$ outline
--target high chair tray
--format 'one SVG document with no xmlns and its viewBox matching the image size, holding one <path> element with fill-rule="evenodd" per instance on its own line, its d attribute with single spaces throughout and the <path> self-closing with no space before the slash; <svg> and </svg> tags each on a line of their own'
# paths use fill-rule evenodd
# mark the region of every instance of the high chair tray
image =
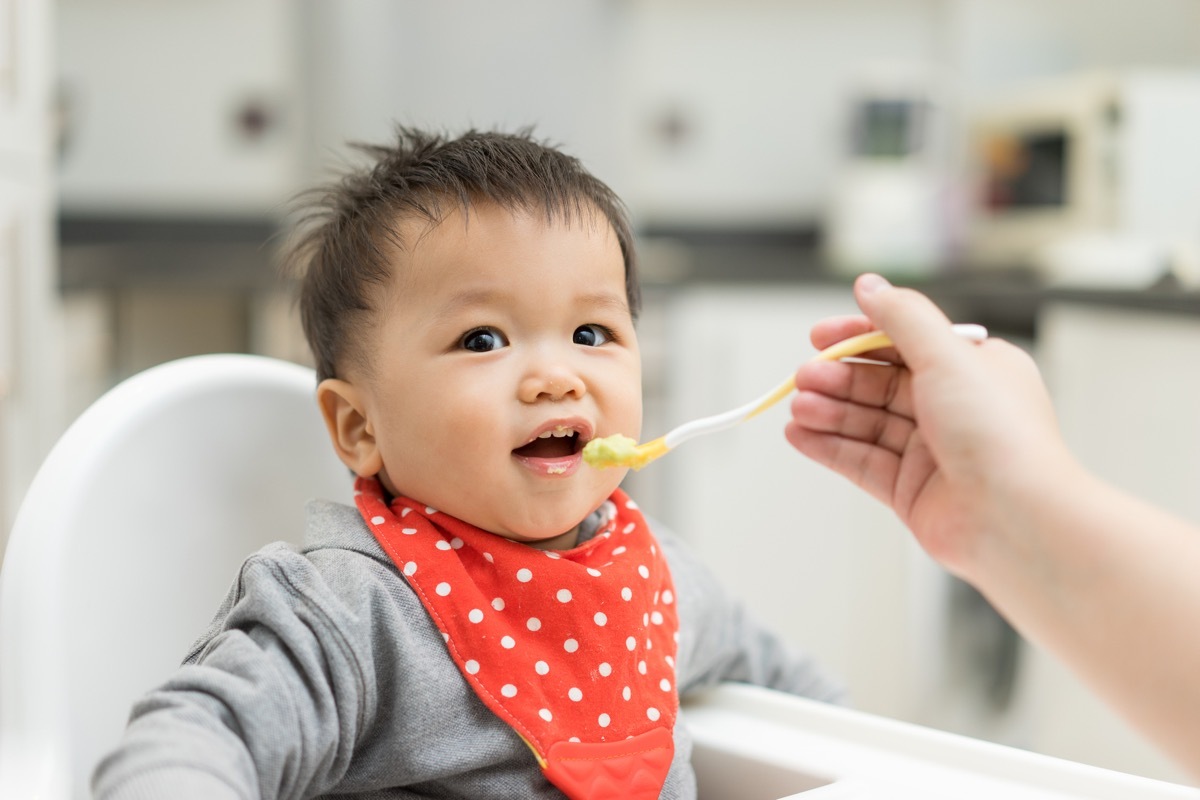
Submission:
<svg viewBox="0 0 1200 800">
<path fill-rule="evenodd" d="M 1200 800 L 1200 790 L 1094 767 L 820 703 L 753 686 L 725 684 L 683 704 L 682 718 L 696 739 L 694 756 L 700 800 L 912 800 L 1011 800 L 1066 800 L 1073 797 L 1094 800 L 1156 800 L 1163 799 Z"/>
</svg>

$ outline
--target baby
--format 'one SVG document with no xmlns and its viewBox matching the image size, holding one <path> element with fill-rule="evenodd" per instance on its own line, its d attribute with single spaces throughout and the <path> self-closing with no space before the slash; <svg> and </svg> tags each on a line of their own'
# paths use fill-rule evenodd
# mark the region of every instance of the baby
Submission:
<svg viewBox="0 0 1200 800">
<path fill-rule="evenodd" d="M 310 504 L 303 546 L 276 544 L 248 558 L 215 619 L 174 677 L 138 703 L 120 747 L 100 764 L 93 783 L 99 798 L 519 797 L 642 798 L 695 796 L 690 739 L 677 719 L 680 696 L 724 680 L 745 681 L 834 702 L 841 691 L 751 620 L 681 542 L 648 521 L 619 487 L 626 469 L 595 469 L 582 462 L 581 449 L 593 438 L 641 431 L 641 373 L 635 321 L 639 303 L 632 232 L 623 206 L 611 190 L 570 157 L 523 134 L 469 132 L 454 139 L 402 128 L 393 146 L 364 148 L 375 163 L 318 194 L 291 257 L 304 267 L 300 312 L 318 372 L 317 397 L 334 449 L 355 477 L 356 508 L 317 500 Z"/>
</svg>

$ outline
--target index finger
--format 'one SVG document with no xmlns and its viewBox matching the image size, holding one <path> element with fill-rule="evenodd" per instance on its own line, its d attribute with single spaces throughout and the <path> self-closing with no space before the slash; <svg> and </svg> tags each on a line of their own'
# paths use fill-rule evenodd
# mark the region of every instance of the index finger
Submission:
<svg viewBox="0 0 1200 800">
<path fill-rule="evenodd" d="M 856 336 L 878 330 L 868 317 L 861 315 L 847 315 L 827 318 L 816 323 L 810 332 L 810 339 L 815 348 L 820 351 Z M 895 348 L 890 346 L 871 351 L 865 351 L 859 356 L 873 358 L 892 363 L 901 363 L 902 360 Z"/>
</svg>

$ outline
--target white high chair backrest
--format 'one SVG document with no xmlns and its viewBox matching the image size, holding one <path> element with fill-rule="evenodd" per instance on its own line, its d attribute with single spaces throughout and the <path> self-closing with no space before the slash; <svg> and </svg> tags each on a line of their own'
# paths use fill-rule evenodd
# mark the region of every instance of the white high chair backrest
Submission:
<svg viewBox="0 0 1200 800">
<path fill-rule="evenodd" d="M 316 405 L 314 371 L 288 362 L 248 355 L 195 356 L 155 367 L 123 382 L 94 403 L 63 435 L 39 470 L 18 512 L 0 574 L 0 798 L 88 798 L 87 781 L 96 761 L 119 740 L 133 700 L 168 676 L 210 621 L 244 557 L 270 541 L 301 539 L 305 501 L 316 496 L 350 502 L 351 476 L 334 455 Z"/>
</svg>

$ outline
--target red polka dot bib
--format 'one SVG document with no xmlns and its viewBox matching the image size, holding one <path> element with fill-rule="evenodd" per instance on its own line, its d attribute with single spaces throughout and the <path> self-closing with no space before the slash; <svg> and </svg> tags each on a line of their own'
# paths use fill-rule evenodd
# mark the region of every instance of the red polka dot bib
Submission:
<svg viewBox="0 0 1200 800">
<path fill-rule="evenodd" d="M 601 523 L 594 537 L 571 551 L 544 551 L 492 534 L 402 496 L 388 503 L 377 480 L 360 478 L 356 483 L 356 503 L 375 537 L 422 601 L 465 679 L 483 702 L 527 742 L 548 779 L 571 798 L 658 798 L 674 754 L 672 733 L 678 710 L 675 669 L 678 626 L 673 585 L 666 561 L 636 505 L 619 489 L 600 507 Z"/>
</svg>

